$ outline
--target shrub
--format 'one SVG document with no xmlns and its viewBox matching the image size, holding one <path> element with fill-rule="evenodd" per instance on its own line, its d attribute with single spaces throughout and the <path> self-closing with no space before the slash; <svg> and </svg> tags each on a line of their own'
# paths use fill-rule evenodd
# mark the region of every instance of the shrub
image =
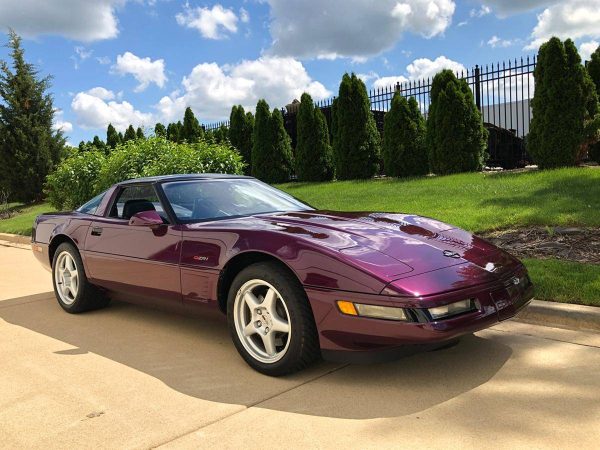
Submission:
<svg viewBox="0 0 600 450">
<path fill-rule="evenodd" d="M 333 179 L 332 150 L 329 139 L 329 133 L 325 118 L 319 108 L 315 108 L 314 102 L 309 94 L 303 93 L 297 117 L 296 173 L 299 181 L 325 181 Z"/>
<path fill-rule="evenodd" d="M 268 183 L 275 183 L 289 181 L 292 170 L 292 158 L 291 143 L 283 124 L 283 118 L 280 111 L 276 109 L 270 114 L 269 107 L 265 100 L 260 100 L 257 104 L 253 137 L 252 162 L 252 175 Z"/>
<path fill-rule="evenodd" d="M 380 144 L 380 137 L 372 114 L 370 110 L 370 103 L 364 83 L 353 73 L 352 75 L 344 74 L 339 89 L 339 94 L 335 102 L 333 110 L 335 117 L 333 121 L 335 131 L 333 145 L 333 150 L 336 174 L 337 178 L 342 180 L 349 179 L 362 179 L 369 178 L 377 173 L 379 164 Z"/>
<path fill-rule="evenodd" d="M 589 111 L 590 106 L 597 109 L 597 105 L 591 105 L 589 95 L 594 90 L 590 88 L 589 81 L 574 43 L 569 39 L 563 42 L 555 36 L 539 48 L 538 61 L 534 72 L 535 82 L 535 95 L 532 101 L 532 116 L 528 144 L 528 150 L 534 161 L 541 168 L 549 168 L 574 165 L 578 163 L 582 153 L 583 145 L 593 130 L 586 126 L 586 121 L 592 120 L 589 124 L 593 124 L 593 119 L 589 117 L 590 112 L 595 116 L 595 111 Z"/>
<path fill-rule="evenodd" d="M 600 98 L 600 45 L 592 54 L 589 62 L 587 66 L 587 71 L 595 85 L 596 91 Z"/>
<path fill-rule="evenodd" d="M 168 151 L 161 154 L 147 166 L 145 167 L 143 172 L 144 176 L 153 176 L 174 174 L 197 173 L 217 173 L 242 174 L 244 167 L 241 157 L 233 148 L 204 141 L 191 145 L 177 145 Z"/>
<path fill-rule="evenodd" d="M 90 150 L 80 153 L 75 153 L 61 162 L 55 171 L 47 177 L 45 188 L 47 198 L 51 205 L 58 209 L 72 209 L 83 204 L 97 193 L 95 189 L 95 184 L 100 170 L 106 159 L 104 152 L 96 150 Z"/>
<path fill-rule="evenodd" d="M 241 154 L 244 162 L 247 166 L 247 173 L 251 173 L 252 136 L 254 125 L 254 117 L 251 112 L 245 112 L 245 111 L 242 105 L 232 106 L 230 117 L 229 138 L 231 143 Z"/>
<path fill-rule="evenodd" d="M 427 150 L 425 143 L 425 122 L 421 114 L 417 101 L 412 96 L 409 101 L 398 92 L 395 92 L 390 109 L 385 116 L 383 150 L 384 170 L 386 175 L 394 177 L 425 175 L 429 172 Z"/>
<path fill-rule="evenodd" d="M 428 151 L 429 163 L 433 172 L 439 175 L 482 170 L 485 159 L 485 151 L 487 144 L 487 130 L 483 127 L 482 117 L 474 102 L 473 94 L 466 81 L 457 79 L 452 70 L 443 70 L 434 77 L 431 90 L 431 103 L 427 120 L 426 143 Z"/>
</svg>

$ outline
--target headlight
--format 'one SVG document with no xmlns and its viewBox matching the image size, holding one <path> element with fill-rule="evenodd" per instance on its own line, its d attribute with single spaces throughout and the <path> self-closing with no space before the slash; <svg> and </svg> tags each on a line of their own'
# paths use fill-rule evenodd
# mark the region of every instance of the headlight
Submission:
<svg viewBox="0 0 600 450">
<path fill-rule="evenodd" d="M 388 320 L 405 321 L 409 320 L 405 311 L 403 308 L 381 306 L 355 303 L 347 301 L 337 301 L 338 308 L 343 314 L 364 317 L 382 319 Z"/>
<path fill-rule="evenodd" d="M 463 300 L 446 305 L 433 308 L 429 308 L 428 310 L 433 319 L 438 319 L 453 316 L 478 309 L 478 305 L 477 305 L 475 300 L 471 299 Z"/>
</svg>

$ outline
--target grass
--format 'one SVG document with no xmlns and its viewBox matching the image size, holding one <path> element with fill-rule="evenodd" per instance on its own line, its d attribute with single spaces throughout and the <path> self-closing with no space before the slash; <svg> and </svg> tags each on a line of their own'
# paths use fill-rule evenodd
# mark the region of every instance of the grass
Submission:
<svg viewBox="0 0 600 450">
<path fill-rule="evenodd" d="M 588 168 L 573 168 L 548 171 L 514 173 L 470 174 L 402 180 L 398 179 L 386 179 L 324 183 L 288 183 L 278 187 L 318 208 L 336 210 L 406 212 L 430 216 L 475 232 L 537 225 L 544 226 L 600 226 L 600 169 Z M 536 299 L 600 306 L 600 266 L 555 260 L 524 259 L 536 288 Z M 9 219 L 0 220 L 0 232 L 30 235 L 34 217 L 53 208 L 46 203 L 23 207 L 19 214 Z"/>
<path fill-rule="evenodd" d="M 600 169 L 589 167 L 515 173 L 479 173 L 412 179 L 383 179 L 321 183 L 286 183 L 278 187 L 320 209 L 355 211 L 405 212 L 433 217 L 474 232 L 539 225 L 558 226 L 600 226 Z"/>
<path fill-rule="evenodd" d="M 524 263 L 528 269 L 531 279 L 535 286 L 535 298 L 541 300 L 548 300 L 566 303 L 574 303 L 593 306 L 600 306 L 600 265 L 585 264 L 573 262 L 548 259 L 543 260 L 537 259 L 523 259 Z"/>
<path fill-rule="evenodd" d="M 8 219 L 4 219 L 0 220 L 0 233 L 8 233 L 24 235 L 28 236 L 31 235 L 31 230 L 35 217 L 40 214 L 55 210 L 47 203 L 40 203 L 26 206 L 14 204 L 11 209 L 17 209 L 20 211 L 15 215 Z"/>
</svg>

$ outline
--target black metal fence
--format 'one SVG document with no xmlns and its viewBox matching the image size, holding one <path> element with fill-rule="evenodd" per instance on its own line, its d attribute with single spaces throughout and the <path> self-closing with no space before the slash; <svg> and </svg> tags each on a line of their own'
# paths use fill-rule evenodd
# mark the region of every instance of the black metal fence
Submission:
<svg viewBox="0 0 600 450">
<path fill-rule="evenodd" d="M 531 118 L 530 101 L 534 93 L 534 85 L 533 74 L 536 63 L 536 57 L 526 57 L 505 62 L 482 66 L 476 65 L 473 69 L 457 72 L 455 76 L 465 80 L 473 91 L 475 102 L 482 114 L 484 123 L 489 132 L 488 148 L 489 158 L 488 165 L 497 165 L 507 168 L 513 168 L 528 162 L 529 158 L 525 150 L 524 139 L 528 135 Z M 384 114 L 390 109 L 393 96 L 398 91 L 405 97 L 414 97 L 418 103 L 421 111 L 426 118 L 431 101 L 430 95 L 432 78 L 412 80 L 394 85 L 372 89 L 368 91 L 371 107 L 379 131 L 383 132 Z M 296 109 L 288 106 L 282 109 L 285 125 L 295 148 L 296 136 Z M 321 108 L 328 122 L 331 126 L 331 107 L 335 96 L 315 103 Z M 224 125 L 229 126 L 228 120 L 204 125 L 206 130 L 214 130 Z"/>
</svg>

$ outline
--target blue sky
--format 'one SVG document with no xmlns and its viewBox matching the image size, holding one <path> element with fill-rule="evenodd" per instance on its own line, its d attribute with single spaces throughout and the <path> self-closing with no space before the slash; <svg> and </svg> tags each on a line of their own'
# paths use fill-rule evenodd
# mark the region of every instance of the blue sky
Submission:
<svg viewBox="0 0 600 450">
<path fill-rule="evenodd" d="M 316 99 L 328 97 L 335 93 L 343 73 L 352 71 L 361 75 L 370 88 L 428 76 L 445 67 L 459 69 L 535 54 L 540 42 L 552 35 L 574 38 L 585 58 L 600 40 L 600 0 L 248 0 L 242 1 L 110 0 L 3 0 L 0 4 L 0 29 L 11 27 L 23 36 L 27 59 L 37 65 L 42 73 L 54 76 L 52 91 L 58 111 L 56 121 L 73 144 L 97 134 L 104 139 L 107 122 L 112 122 L 119 130 L 130 124 L 152 129 L 156 121 L 166 122 L 181 119 L 186 106 L 191 106 L 203 124 L 226 118 L 231 105 L 239 103 L 253 108 L 258 98 L 265 97 L 272 107 L 281 107 L 307 90 Z M 1 47 L 0 58 L 7 59 L 7 48 Z"/>
</svg>

